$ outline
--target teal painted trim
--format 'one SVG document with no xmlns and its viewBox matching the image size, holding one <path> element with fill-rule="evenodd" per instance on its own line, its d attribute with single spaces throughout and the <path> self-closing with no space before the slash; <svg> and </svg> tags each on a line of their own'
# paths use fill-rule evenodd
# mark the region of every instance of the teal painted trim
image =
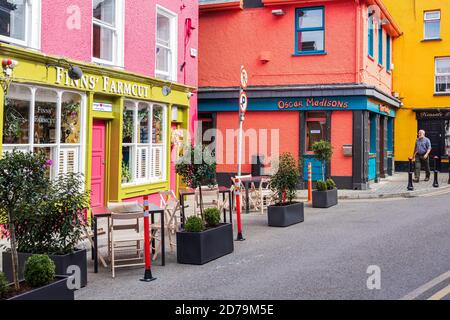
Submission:
<svg viewBox="0 0 450 320">
<path fill-rule="evenodd" d="M 383 31 L 381 23 L 378 30 L 378 62 L 382 67 L 383 65 Z"/>
<path fill-rule="evenodd" d="M 386 69 L 387 71 L 391 71 L 391 40 L 390 35 L 387 34 L 386 45 Z"/>
<path fill-rule="evenodd" d="M 369 17 L 368 20 L 368 55 L 372 57 L 373 59 L 374 53 L 374 30 L 373 17 Z"/>
<path fill-rule="evenodd" d="M 393 151 L 394 149 L 394 145 L 393 147 L 394 142 L 393 135 L 394 137 L 393 127 L 394 119 L 392 118 L 388 118 L 387 121 L 387 150 L 389 151 Z"/>
<path fill-rule="evenodd" d="M 326 37 L 325 32 L 325 6 L 316 6 L 313 7 L 296 8 L 295 13 L 295 42 L 294 46 L 295 50 L 293 56 L 309 55 L 310 54 L 314 55 L 315 54 L 326 54 L 325 49 L 325 41 Z M 323 31 L 323 46 L 324 50 L 316 51 L 300 51 L 298 44 L 298 32 L 307 32 L 309 31 Z M 304 11 L 310 11 L 313 10 L 322 10 L 322 27 L 306 28 L 300 28 L 299 23 L 298 25 L 299 19 L 299 12 Z"/>
<path fill-rule="evenodd" d="M 322 165 L 321 161 L 317 160 L 314 155 L 308 154 L 304 154 L 303 159 L 303 172 L 304 180 L 307 181 L 308 179 L 308 163 L 311 162 L 312 166 L 312 179 L 313 181 L 317 181 L 322 180 Z M 326 164 L 324 170 L 326 177 Z"/>
<path fill-rule="evenodd" d="M 370 158 L 368 162 L 368 179 L 371 180 L 375 180 L 376 178 L 376 158 Z"/>
<path fill-rule="evenodd" d="M 311 51 L 311 52 L 295 53 L 291 55 L 294 56 L 302 56 L 319 55 L 325 55 L 328 53 L 324 51 Z"/>
</svg>

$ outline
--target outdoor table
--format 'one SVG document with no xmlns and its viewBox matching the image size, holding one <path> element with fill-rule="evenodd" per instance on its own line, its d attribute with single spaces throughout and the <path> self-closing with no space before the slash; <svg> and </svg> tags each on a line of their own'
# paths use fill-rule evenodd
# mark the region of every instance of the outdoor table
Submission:
<svg viewBox="0 0 450 320">
<path fill-rule="evenodd" d="M 242 178 L 239 180 L 243 183 L 245 190 L 246 200 L 247 198 L 246 204 L 245 211 L 246 209 L 246 214 L 248 214 L 250 210 L 250 201 L 248 201 L 249 197 L 249 187 L 251 183 L 259 183 L 263 180 L 262 179 L 268 178 L 270 176 L 253 176 L 251 177 Z"/>
<path fill-rule="evenodd" d="M 94 246 L 93 250 L 94 266 L 94 273 L 98 273 L 98 227 L 97 229 L 98 218 L 107 218 L 109 223 L 109 219 L 111 218 L 112 212 L 108 209 L 104 207 L 92 208 L 92 225 L 94 236 Z M 164 211 L 165 210 L 154 204 L 150 203 L 149 206 L 149 212 L 151 219 L 151 223 L 154 224 L 154 215 L 159 213 L 161 218 L 160 220 L 161 228 L 161 265 L 165 267 L 165 242 L 164 215 Z M 155 247 L 154 244 L 155 239 L 152 237 L 153 248 Z M 109 229 L 108 232 L 108 238 L 109 236 Z M 152 252 L 154 253 L 155 248 Z"/>
<path fill-rule="evenodd" d="M 179 195 L 181 210 L 181 225 L 182 229 L 184 227 L 185 219 L 185 207 L 184 200 L 185 196 L 194 195 L 196 191 L 197 190 L 190 188 L 186 188 L 188 189 L 180 189 L 179 191 Z M 232 199 L 232 193 L 230 189 L 226 187 L 222 186 L 219 186 L 218 189 L 219 193 L 222 194 L 222 199 L 225 200 L 225 196 L 228 192 L 229 197 L 228 199 L 229 203 L 230 223 L 232 223 L 232 210 L 233 206 Z M 224 223 L 228 222 L 227 221 L 226 216 L 226 210 L 224 207 L 223 212 Z M 202 191 L 204 190 L 206 191 L 210 191 L 207 189 L 202 189 Z M 218 190 L 216 189 L 210 189 L 213 190 Z"/>
</svg>

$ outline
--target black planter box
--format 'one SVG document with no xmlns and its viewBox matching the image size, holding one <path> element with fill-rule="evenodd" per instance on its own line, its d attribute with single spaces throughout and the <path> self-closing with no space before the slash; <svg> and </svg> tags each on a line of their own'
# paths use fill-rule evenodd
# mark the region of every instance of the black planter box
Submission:
<svg viewBox="0 0 450 320">
<path fill-rule="evenodd" d="M 87 284 L 87 255 L 86 248 L 82 250 L 77 250 L 72 253 L 64 255 L 49 255 L 50 259 L 55 263 L 55 273 L 62 276 L 67 275 L 67 270 L 69 266 L 75 265 L 79 267 L 81 272 L 81 277 L 80 281 L 81 287 L 85 287 Z M 13 282 L 12 267 L 12 258 L 10 252 L 3 252 L 3 259 L 2 264 L 3 270 L 9 282 Z M 19 261 L 19 279 L 22 280 L 24 279 L 24 271 L 25 261 L 33 254 L 25 253 L 18 253 Z"/>
<path fill-rule="evenodd" d="M 74 300 L 74 290 L 68 288 L 67 283 L 68 277 L 61 277 L 57 276 L 55 282 L 39 288 L 32 290 L 9 299 L 8 300 L 62 300 Z"/>
<path fill-rule="evenodd" d="M 328 208 L 337 205 L 338 201 L 338 192 L 336 188 L 332 190 L 323 191 L 313 190 L 312 195 L 312 204 L 314 208 Z"/>
<path fill-rule="evenodd" d="M 183 264 L 188 264 L 201 265 L 233 252 L 234 248 L 233 239 L 233 232 L 231 224 L 220 224 L 218 227 L 197 233 L 191 232 L 177 232 L 177 262 Z"/>
<path fill-rule="evenodd" d="M 274 227 L 286 227 L 295 224 L 300 223 L 304 221 L 304 205 L 301 201 L 300 203 L 292 203 L 284 205 L 276 205 L 268 206 L 268 225 Z"/>
</svg>

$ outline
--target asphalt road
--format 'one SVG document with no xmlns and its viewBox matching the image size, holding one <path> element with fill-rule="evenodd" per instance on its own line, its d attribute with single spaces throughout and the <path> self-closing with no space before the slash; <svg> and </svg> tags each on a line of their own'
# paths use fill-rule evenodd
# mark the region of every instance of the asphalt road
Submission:
<svg viewBox="0 0 450 320">
<path fill-rule="evenodd" d="M 110 270 L 101 268 L 100 274 L 89 274 L 89 285 L 75 294 L 77 299 L 274 299 L 400 299 L 406 296 L 411 299 L 427 299 L 433 296 L 449 300 L 450 294 L 446 295 L 446 288 L 450 288 L 450 274 L 442 276 L 433 282 L 429 282 L 450 270 L 450 193 L 438 196 L 393 200 L 342 201 L 337 207 L 326 209 L 305 208 L 305 223 L 282 229 L 267 227 L 267 216 L 254 214 L 243 216 L 245 242 L 236 242 L 234 253 L 202 266 L 178 265 L 173 254 L 168 254 L 165 268 L 156 265 L 151 269 L 158 280 L 150 283 L 143 283 L 138 281 L 143 274 L 143 268 L 118 270 L 116 279 L 112 280 Z M 369 266 L 379 266 L 381 288 L 369 290 L 367 284 Z"/>
</svg>

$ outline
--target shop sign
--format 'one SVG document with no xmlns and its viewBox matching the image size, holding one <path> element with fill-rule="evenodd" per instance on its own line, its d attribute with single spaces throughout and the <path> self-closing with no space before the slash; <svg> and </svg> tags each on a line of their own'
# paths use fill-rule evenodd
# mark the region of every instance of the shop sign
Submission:
<svg viewBox="0 0 450 320">
<path fill-rule="evenodd" d="M 382 113 L 389 114 L 391 113 L 391 109 L 388 106 L 382 105 L 380 103 L 379 108 L 379 112 Z"/>
<path fill-rule="evenodd" d="M 425 111 L 423 111 L 417 112 L 417 118 L 420 119 L 449 119 L 450 117 L 450 110 L 446 109 L 445 110 Z"/>
<path fill-rule="evenodd" d="M 315 108 L 313 107 L 322 108 L 328 108 L 347 109 L 349 105 L 348 101 L 336 100 L 338 99 L 318 98 L 320 99 L 314 98 L 310 98 L 303 100 L 297 100 L 293 101 L 281 100 L 278 103 L 278 108 L 281 110 L 300 108 Z"/>
<path fill-rule="evenodd" d="M 93 111 L 108 112 L 112 112 L 112 104 L 108 103 L 102 103 L 94 102 L 93 105 Z"/>
<path fill-rule="evenodd" d="M 150 86 L 135 84 L 112 79 L 107 76 L 84 75 L 80 80 L 72 80 L 68 75 L 68 71 L 65 69 L 60 67 L 56 67 L 56 84 L 79 89 L 94 91 L 99 85 L 102 92 L 108 94 L 116 94 L 142 98 L 149 98 Z"/>
</svg>

